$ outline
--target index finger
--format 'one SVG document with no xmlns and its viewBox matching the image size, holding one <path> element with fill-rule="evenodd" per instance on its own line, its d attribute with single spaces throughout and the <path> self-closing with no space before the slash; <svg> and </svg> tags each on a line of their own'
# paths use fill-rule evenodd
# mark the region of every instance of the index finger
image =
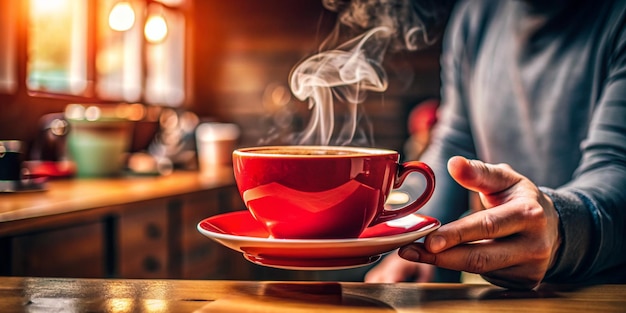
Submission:
<svg viewBox="0 0 626 313">
<path fill-rule="evenodd" d="M 432 253 L 436 253 L 460 244 L 486 239 L 492 239 L 509 236 L 520 232 L 526 228 L 524 222 L 528 219 L 524 216 L 527 211 L 522 209 L 514 202 L 509 202 L 498 207 L 486 210 L 479 211 L 447 224 L 443 225 L 437 230 L 426 236 L 425 242 L 425 247 Z"/>
</svg>

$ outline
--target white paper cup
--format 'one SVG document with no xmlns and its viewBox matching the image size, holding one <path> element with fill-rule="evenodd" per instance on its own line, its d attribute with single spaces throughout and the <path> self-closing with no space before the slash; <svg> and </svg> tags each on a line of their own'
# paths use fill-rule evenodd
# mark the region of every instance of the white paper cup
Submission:
<svg viewBox="0 0 626 313">
<path fill-rule="evenodd" d="M 235 148 L 238 139 L 240 135 L 240 129 L 236 124 L 228 123 L 221 123 L 212 122 L 208 123 L 201 123 L 196 129 L 196 142 L 198 157 L 198 164 L 201 172 L 212 172 L 215 168 L 232 164 L 232 153 Z"/>
</svg>

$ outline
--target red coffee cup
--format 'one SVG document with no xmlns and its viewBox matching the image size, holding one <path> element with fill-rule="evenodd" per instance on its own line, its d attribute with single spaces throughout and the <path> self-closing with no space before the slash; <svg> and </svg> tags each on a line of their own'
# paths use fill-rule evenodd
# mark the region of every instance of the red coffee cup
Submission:
<svg viewBox="0 0 626 313">
<path fill-rule="evenodd" d="M 398 164 L 399 155 L 396 151 L 372 148 L 315 146 L 274 146 L 270 147 L 255 147 L 239 149 L 233 152 L 233 165 L 236 182 L 242 198 L 253 216 L 267 227 L 268 232 L 275 238 L 290 239 L 321 239 L 356 238 L 369 226 L 405 216 L 416 211 L 426 203 L 433 193 L 435 180 L 433 172 L 425 163 L 414 161 Z M 400 187 L 408 174 L 416 171 L 425 177 L 426 184 L 423 193 L 412 202 L 401 208 L 390 210 L 384 206 L 391 189 Z"/>
</svg>

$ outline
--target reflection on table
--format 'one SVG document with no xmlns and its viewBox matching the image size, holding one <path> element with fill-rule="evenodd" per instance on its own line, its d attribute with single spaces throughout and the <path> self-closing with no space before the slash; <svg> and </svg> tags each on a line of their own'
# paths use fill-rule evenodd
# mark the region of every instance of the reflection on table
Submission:
<svg viewBox="0 0 626 313">
<path fill-rule="evenodd" d="M 544 286 L 532 291 L 505 290 L 488 284 L 419 284 L 413 283 L 379 284 L 324 282 L 270 281 L 261 282 L 245 281 L 199 280 L 70 279 L 46 278 L 0 277 L 0 312 L 215 312 L 432 312 L 623 312 L 626 307 L 626 285 L 602 285 L 582 287 L 564 286 Z"/>
</svg>

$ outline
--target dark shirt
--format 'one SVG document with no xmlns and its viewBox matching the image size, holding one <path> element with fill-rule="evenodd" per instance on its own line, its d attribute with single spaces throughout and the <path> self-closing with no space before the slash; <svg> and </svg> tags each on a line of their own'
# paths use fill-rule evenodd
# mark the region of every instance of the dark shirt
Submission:
<svg viewBox="0 0 626 313">
<path fill-rule="evenodd" d="M 559 214 L 562 240 L 556 265 L 546 275 L 545 282 L 626 282 L 626 5 L 626 1 L 570 1 L 554 7 L 540 4 L 548 1 L 470 1 L 458 2 L 444 37 L 442 60 L 442 104 L 432 143 L 421 159 L 433 167 L 437 176 L 436 190 L 432 199 L 419 213 L 435 216 L 445 223 L 457 218 L 467 209 L 468 193 L 451 179 L 446 169 L 447 160 L 455 154 L 492 163 L 507 163 L 520 173 L 529 178 L 551 197 Z"/>
</svg>

